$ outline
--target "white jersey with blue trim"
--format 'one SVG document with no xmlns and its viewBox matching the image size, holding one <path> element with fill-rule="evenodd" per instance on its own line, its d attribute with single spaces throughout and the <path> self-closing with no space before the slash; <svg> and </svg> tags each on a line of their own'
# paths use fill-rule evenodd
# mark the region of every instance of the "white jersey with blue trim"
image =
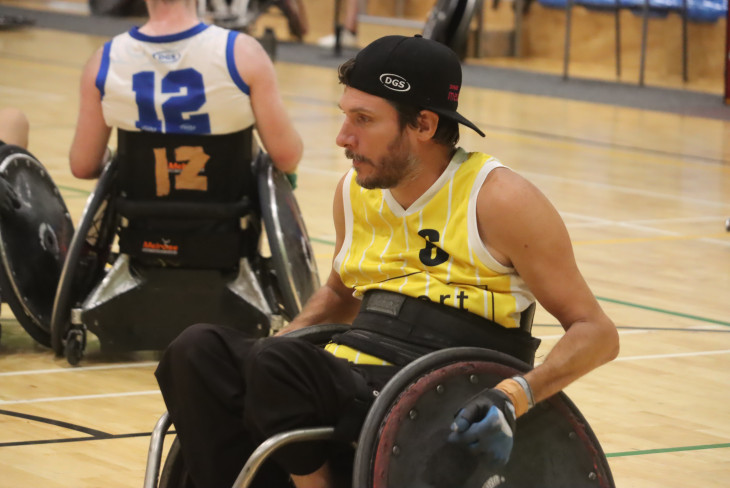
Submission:
<svg viewBox="0 0 730 488">
<path fill-rule="evenodd" d="M 235 63 L 233 49 L 236 36 L 240 33 L 202 23 L 181 33 L 161 36 L 147 36 L 136 28 L 115 37 L 105 44 L 96 83 L 101 95 L 103 115 L 108 126 L 126 130 L 184 134 L 226 134 L 249 128 L 255 121 L 249 97 L 249 87 L 240 76 Z"/>
</svg>

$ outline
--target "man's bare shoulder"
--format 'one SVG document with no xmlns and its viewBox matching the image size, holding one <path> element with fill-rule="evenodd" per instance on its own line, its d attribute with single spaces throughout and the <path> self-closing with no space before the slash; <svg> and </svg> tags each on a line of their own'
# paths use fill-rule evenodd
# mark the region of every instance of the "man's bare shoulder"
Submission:
<svg viewBox="0 0 730 488">
<path fill-rule="evenodd" d="M 491 171 L 485 180 L 480 190 L 479 197 L 480 202 L 491 207 L 501 210 L 512 208 L 528 201 L 534 198 L 540 197 L 544 198 L 541 193 L 534 184 L 514 170 L 506 167 L 498 167 Z"/>
</svg>

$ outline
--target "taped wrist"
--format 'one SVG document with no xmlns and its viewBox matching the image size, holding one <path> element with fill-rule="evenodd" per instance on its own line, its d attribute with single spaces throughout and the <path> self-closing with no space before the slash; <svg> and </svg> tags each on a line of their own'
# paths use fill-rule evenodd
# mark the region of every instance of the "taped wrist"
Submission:
<svg viewBox="0 0 730 488">
<path fill-rule="evenodd" d="M 520 382 L 519 382 L 513 378 L 509 378 L 502 381 L 494 387 L 505 393 L 512 403 L 515 409 L 515 417 L 518 418 L 529 410 L 530 406 L 528 395 Z"/>
<path fill-rule="evenodd" d="M 528 404 L 528 410 L 534 406 L 534 398 L 533 393 L 529 384 L 525 378 L 521 376 L 515 376 L 511 378 L 520 384 L 525 392 L 527 396 Z"/>
</svg>

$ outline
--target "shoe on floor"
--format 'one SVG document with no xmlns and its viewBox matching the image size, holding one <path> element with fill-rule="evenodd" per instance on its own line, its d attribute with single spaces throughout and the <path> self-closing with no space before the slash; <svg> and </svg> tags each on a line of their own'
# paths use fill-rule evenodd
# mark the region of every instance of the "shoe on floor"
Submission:
<svg viewBox="0 0 730 488">
<path fill-rule="evenodd" d="M 341 32 L 340 43 L 342 47 L 351 48 L 357 48 L 358 46 L 357 36 L 348 30 L 344 28 Z M 322 47 L 333 48 L 335 44 L 335 34 L 331 34 L 320 38 L 317 42 L 318 46 Z"/>
</svg>

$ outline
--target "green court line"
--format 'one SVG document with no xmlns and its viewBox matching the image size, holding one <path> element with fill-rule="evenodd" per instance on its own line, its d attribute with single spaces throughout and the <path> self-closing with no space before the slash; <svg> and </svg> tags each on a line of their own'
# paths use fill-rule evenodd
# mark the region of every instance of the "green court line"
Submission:
<svg viewBox="0 0 730 488">
<path fill-rule="evenodd" d="M 694 315 L 671 311 L 663 309 L 633 303 L 620 300 L 603 297 L 596 297 L 598 300 L 627 306 L 641 309 L 670 315 L 680 317 L 687 318 L 699 321 L 711 323 L 730 327 L 730 322 L 707 318 Z"/>
<path fill-rule="evenodd" d="M 730 322 L 724 321 L 678 312 L 663 309 L 605 297 L 595 297 L 600 301 L 612 303 L 664 314 L 691 319 L 694 320 L 730 327 Z M 333 246 L 335 245 L 334 241 L 315 237 L 310 237 L 311 242 Z M 88 191 L 75 188 L 65 187 L 58 187 L 66 190 L 73 191 L 87 195 L 91 194 Z"/>
<path fill-rule="evenodd" d="M 90 191 L 71 187 L 65 186 L 58 186 L 59 190 L 77 193 L 86 196 L 90 195 L 91 193 Z"/>
<path fill-rule="evenodd" d="M 595 297 L 600 301 L 608 302 L 655 312 L 680 317 L 687 318 L 699 321 L 730 327 L 730 322 L 724 321 L 678 312 L 648 306 L 605 297 Z M 330 245 L 334 246 L 334 242 L 328 240 L 312 237 L 310 237 L 310 240 L 317 243 Z"/>
<path fill-rule="evenodd" d="M 664 453 L 678 452 L 725 448 L 730 448 L 730 443 L 721 443 L 719 444 L 709 444 L 705 445 L 689 446 L 670 448 L 654 449 L 630 451 L 611 453 L 606 454 L 606 458 L 615 457 L 622 457 L 651 454 Z"/>
<path fill-rule="evenodd" d="M 332 241 L 328 240 L 314 237 L 310 237 L 310 240 L 313 242 L 334 246 L 336 244 Z"/>
</svg>

